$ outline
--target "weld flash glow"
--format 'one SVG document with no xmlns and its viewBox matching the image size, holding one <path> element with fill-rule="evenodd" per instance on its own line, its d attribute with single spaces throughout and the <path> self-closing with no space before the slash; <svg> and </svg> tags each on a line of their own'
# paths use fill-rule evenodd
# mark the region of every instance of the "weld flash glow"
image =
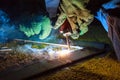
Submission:
<svg viewBox="0 0 120 80">
<path fill-rule="evenodd" d="M 58 55 L 60 58 L 64 58 L 68 56 L 69 56 L 71 51 L 69 50 L 61 50 L 63 51 L 58 51 Z"/>
</svg>

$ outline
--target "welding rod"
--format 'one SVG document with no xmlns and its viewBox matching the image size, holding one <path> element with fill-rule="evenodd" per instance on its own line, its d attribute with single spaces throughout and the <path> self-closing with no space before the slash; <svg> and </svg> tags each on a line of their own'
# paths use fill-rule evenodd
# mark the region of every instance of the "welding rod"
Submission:
<svg viewBox="0 0 120 80">
<path fill-rule="evenodd" d="M 67 46 L 68 46 L 68 50 L 70 50 L 70 47 L 69 36 L 66 36 Z"/>
</svg>

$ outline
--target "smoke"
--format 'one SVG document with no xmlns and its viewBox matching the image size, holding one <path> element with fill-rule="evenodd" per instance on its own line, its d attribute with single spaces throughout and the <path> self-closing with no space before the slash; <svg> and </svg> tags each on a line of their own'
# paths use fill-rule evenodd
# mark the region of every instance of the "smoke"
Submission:
<svg viewBox="0 0 120 80">
<path fill-rule="evenodd" d="M 37 41 L 48 42 L 52 42 L 59 43 L 60 41 L 60 39 L 57 39 L 57 32 L 55 30 L 51 30 L 51 27 L 48 27 L 53 25 L 50 25 L 50 22 L 48 18 L 49 17 L 45 17 L 46 18 L 41 21 L 38 21 L 41 20 L 41 17 L 36 16 L 38 15 L 35 15 L 36 17 L 33 17 L 33 20 L 29 20 L 29 17 L 25 16 L 24 15 L 24 20 L 26 17 L 27 19 L 29 23 L 29 24 L 25 24 L 26 20 L 22 21 L 20 20 L 23 19 L 23 17 L 19 19 L 19 24 L 16 24 L 17 20 L 15 23 L 15 21 L 11 21 L 11 20 L 8 16 L 4 11 L 0 10 L 0 43 L 4 43 L 10 41 L 14 39 L 22 39 L 26 40 L 24 39 Z M 38 22 L 43 25 L 44 23 L 44 26 L 39 26 L 41 27 L 41 31 L 42 31 L 44 32 L 40 32 L 39 35 L 36 35 L 36 34 L 29 37 L 27 35 L 26 36 L 24 32 L 27 32 L 32 33 L 29 31 L 32 31 L 27 29 L 27 28 L 32 29 L 33 27 L 34 26 L 30 26 L 29 27 L 30 23 L 33 23 L 34 20 L 34 23 L 37 18 L 38 19 L 38 18 L 40 19 L 36 21 L 37 22 Z M 20 26 L 18 25 L 23 24 L 25 25 L 25 29 L 26 29 L 28 30 L 21 31 Z M 42 40 L 39 38 L 41 34 L 42 35 L 46 35 L 47 33 L 47 37 L 46 38 Z M 36 32 L 38 28 L 35 28 Z M 44 16 L 42 17 L 43 19 L 44 17 Z M 47 22 L 46 20 L 47 18 Z M 48 23 L 49 21 L 49 25 Z"/>
<path fill-rule="evenodd" d="M 12 23 L 11 23 L 10 19 L 6 13 L 4 11 L 0 10 L 0 43 L 3 43 L 16 38 L 20 38 L 24 37 L 25 38 L 24 34 L 22 34 L 16 26 L 17 25 L 15 25 Z"/>
<path fill-rule="evenodd" d="M 72 53 L 70 52 L 76 51 L 74 50 L 78 50 L 77 46 L 76 48 L 71 48 L 73 49 L 69 50 L 67 48 L 59 46 L 52 45 L 40 44 L 35 46 L 44 46 L 44 48 L 36 48 L 32 47 L 35 45 L 33 44 L 25 44 L 21 46 L 18 46 L 14 48 L 16 52 L 17 51 L 19 53 L 28 54 L 32 54 L 30 55 L 40 58 L 38 59 L 43 59 L 52 60 L 62 58 L 70 56 L 68 55 Z"/>
<path fill-rule="evenodd" d="M 9 16 L 14 15 L 13 12 L 11 11 L 12 13 L 11 14 L 9 12 L 7 13 L 4 11 L 2 9 L 0 10 L 0 43 L 2 43 L 13 40 L 13 39 L 24 39 L 24 40 L 27 39 L 27 40 L 34 40 L 34 41 L 43 41 L 43 42 L 55 42 L 55 43 L 62 43 L 62 40 L 59 39 L 57 38 L 58 35 L 56 34 L 59 32 L 56 33 L 56 30 L 54 30 L 51 28 L 52 25 L 51 25 L 51 22 L 50 20 L 49 17 L 55 17 L 57 13 L 57 8 L 58 8 L 60 0 L 45 0 L 46 1 L 46 7 L 49 13 L 49 17 L 47 16 L 45 17 L 44 15 L 47 15 L 47 14 L 42 14 L 41 13 L 39 14 L 39 13 L 35 13 L 31 15 L 31 14 L 27 14 L 27 13 L 24 14 L 20 14 L 20 16 L 18 16 L 17 17 L 15 16 L 13 20 L 12 17 Z M 39 31 L 39 29 L 35 27 L 39 27 L 40 28 L 41 27 L 41 30 L 40 31 L 39 34 L 35 34 L 33 35 L 33 31 L 34 31 L 34 34 L 36 31 Z M 25 33 L 29 33 L 30 36 L 27 36 Z M 51 11 L 49 12 L 49 10 Z M 29 11 L 27 11 L 29 13 Z M 17 12 L 18 14 L 19 12 Z M 34 31 L 34 29 L 36 30 Z M 41 24 L 41 25 L 38 25 Z M 20 27 L 20 26 L 22 26 Z M 43 38 L 41 39 L 41 38 Z M 18 10 L 19 11 L 19 10 Z M 26 11 L 25 12 L 26 12 Z M 36 25 L 37 25 L 37 26 Z M 40 27 L 39 26 L 40 26 Z M 43 39 L 43 40 L 42 40 Z"/>
</svg>

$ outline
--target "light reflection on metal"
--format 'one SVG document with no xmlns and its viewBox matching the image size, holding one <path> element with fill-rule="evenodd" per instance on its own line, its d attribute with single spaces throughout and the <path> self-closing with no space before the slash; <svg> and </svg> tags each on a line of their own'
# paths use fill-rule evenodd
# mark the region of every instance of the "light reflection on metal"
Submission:
<svg viewBox="0 0 120 80">
<path fill-rule="evenodd" d="M 0 50 L 0 52 L 9 52 L 13 50 L 7 47 L 1 47 Z"/>
<path fill-rule="evenodd" d="M 60 44 L 51 43 L 41 42 L 28 40 L 16 39 L 14 40 L 17 41 L 21 41 L 26 42 L 35 43 L 42 44 L 40 43 L 44 44 L 53 45 L 57 46 L 66 47 L 67 49 L 68 45 Z M 82 49 L 83 49 L 83 47 L 77 46 L 70 46 L 71 48 Z"/>
<path fill-rule="evenodd" d="M 65 59 L 69 58 L 72 53 L 73 52 L 77 50 L 83 49 L 83 47 L 75 46 L 71 46 L 69 50 L 68 47 L 68 45 L 57 44 L 51 43 L 40 42 L 36 41 L 24 40 L 20 39 L 16 39 L 15 41 L 20 42 L 24 42 L 25 44 L 23 47 L 23 48 L 21 48 L 22 46 L 19 48 L 22 50 L 19 52 L 23 52 L 23 49 L 24 49 L 24 52 L 26 47 L 26 52 L 24 53 L 30 53 L 31 54 L 32 52 L 33 55 L 37 57 L 42 58 L 42 57 L 47 60 L 53 60 L 58 59 L 62 60 L 60 59 Z M 38 45 L 41 44 L 39 45 L 43 44 L 47 44 L 48 45 L 44 48 L 39 49 L 35 48 L 33 48 L 32 49 L 31 44 L 28 43 L 35 43 L 36 44 L 37 42 Z M 59 48 L 60 49 L 55 49 L 55 48 Z M 29 52 L 31 51 L 31 53 Z"/>
</svg>

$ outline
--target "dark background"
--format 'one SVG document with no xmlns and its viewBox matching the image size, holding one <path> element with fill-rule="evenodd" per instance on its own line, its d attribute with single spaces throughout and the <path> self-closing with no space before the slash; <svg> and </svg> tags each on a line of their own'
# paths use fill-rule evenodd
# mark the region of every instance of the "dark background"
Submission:
<svg viewBox="0 0 120 80">
<path fill-rule="evenodd" d="M 43 12 L 44 14 L 46 12 L 45 1 L 43 0 L 0 0 L 0 9 L 6 12 L 10 17 L 11 18 L 13 19 L 16 18 L 21 15 L 26 13 L 29 14 L 35 14 Z M 91 12 L 95 14 L 96 11 L 100 8 L 102 4 L 107 2 L 111 0 L 90 0 L 87 6 L 88 9 L 92 11 Z"/>
</svg>

